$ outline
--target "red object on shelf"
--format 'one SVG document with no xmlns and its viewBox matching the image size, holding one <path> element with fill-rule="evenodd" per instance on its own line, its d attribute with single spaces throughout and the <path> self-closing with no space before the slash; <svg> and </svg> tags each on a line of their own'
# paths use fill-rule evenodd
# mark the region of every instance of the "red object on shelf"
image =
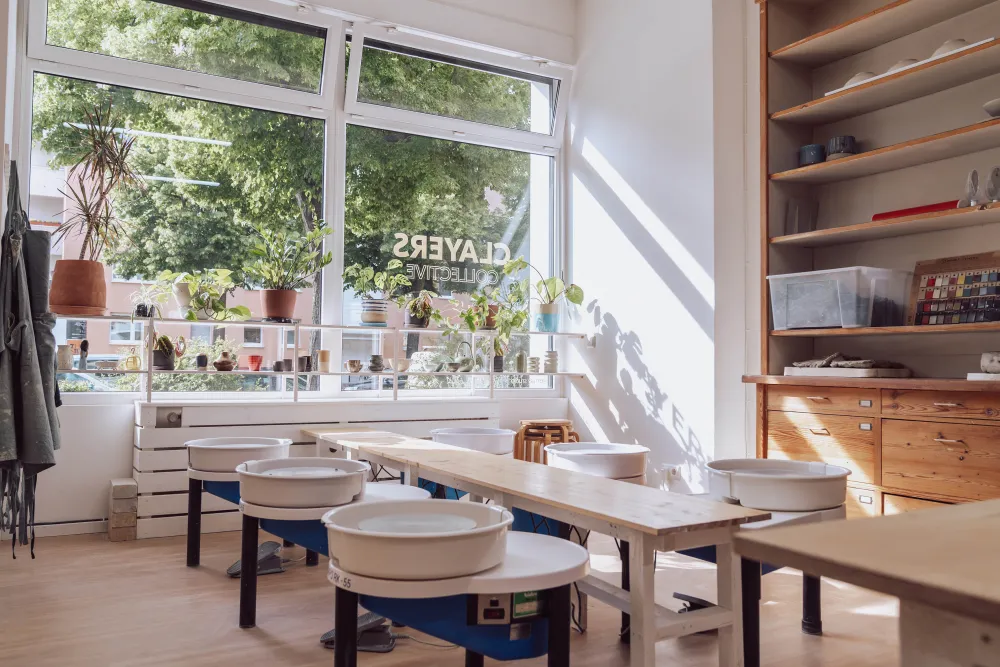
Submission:
<svg viewBox="0 0 1000 667">
<path fill-rule="evenodd" d="M 877 214 L 872 217 L 872 222 L 874 222 L 896 218 L 913 216 L 937 212 L 952 210 L 958 208 L 959 200 L 952 201 L 899 210 L 881 213 Z"/>
</svg>

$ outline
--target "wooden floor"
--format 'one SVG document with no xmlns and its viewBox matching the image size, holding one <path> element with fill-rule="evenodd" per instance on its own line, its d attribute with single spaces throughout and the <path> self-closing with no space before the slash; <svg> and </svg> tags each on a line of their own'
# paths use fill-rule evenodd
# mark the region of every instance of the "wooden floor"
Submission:
<svg viewBox="0 0 1000 667">
<path fill-rule="evenodd" d="M 319 636 L 332 627 L 333 587 L 325 581 L 325 567 L 307 568 L 298 562 L 285 573 L 259 579 L 258 628 L 244 631 L 237 627 L 238 581 L 224 577 L 224 571 L 239 555 L 238 533 L 204 536 L 200 569 L 185 568 L 183 537 L 111 544 L 100 535 L 38 539 L 35 561 L 21 548 L 15 561 L 9 558 L 9 542 L 0 543 L 0 663 L 6 667 L 89 666 L 124 667 L 168 666 L 203 667 L 332 666 L 332 652 L 318 645 Z M 835 582 L 823 582 L 825 637 L 808 637 L 799 632 L 801 583 L 798 573 L 782 570 L 763 579 L 762 636 L 763 664 L 778 667 L 890 667 L 898 664 L 896 601 Z M 577 667 L 612 667 L 628 665 L 627 648 L 617 642 L 618 613 L 594 601 L 590 606 L 590 632 L 573 637 L 573 664 Z M 673 590 L 713 599 L 714 567 L 676 555 L 659 554 L 656 578 L 657 600 L 674 609 Z M 391 654 L 360 654 L 361 667 L 459 667 L 465 663 L 461 649 L 431 647 L 403 638 Z M 716 666 L 716 637 L 696 636 L 657 644 L 657 664 L 685 667 Z M 617 579 L 620 564 L 609 539 L 594 535 L 591 540 L 593 570 Z M 295 548 L 290 556 L 301 557 L 305 553 Z M 518 664 L 544 665 L 544 660 Z"/>
</svg>

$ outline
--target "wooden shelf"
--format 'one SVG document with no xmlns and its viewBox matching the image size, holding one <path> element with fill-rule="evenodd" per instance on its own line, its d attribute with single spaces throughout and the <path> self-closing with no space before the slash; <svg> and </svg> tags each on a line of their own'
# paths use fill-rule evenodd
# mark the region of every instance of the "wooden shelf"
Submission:
<svg viewBox="0 0 1000 667">
<path fill-rule="evenodd" d="M 800 338 L 821 337 L 853 337 L 922 334 L 926 335 L 941 334 L 970 333 L 995 333 L 1000 332 L 1000 322 L 987 322 L 972 324 L 952 324 L 917 326 L 905 326 L 854 328 L 803 329 L 775 330 L 770 332 L 771 337 L 796 337 Z"/>
<path fill-rule="evenodd" d="M 828 377 L 793 377 L 773 375 L 745 375 L 742 379 L 745 384 L 809 386 L 923 390 L 1000 392 L 1000 382 L 982 381 L 971 381 L 962 379 L 922 378 L 850 378 Z"/>
<path fill-rule="evenodd" d="M 775 245 L 812 248 L 847 244 L 954 229 L 1000 223 L 1000 203 L 978 207 L 965 208 L 877 221 L 770 238 L 770 244 Z"/>
<path fill-rule="evenodd" d="M 772 181 L 811 184 L 833 183 L 907 168 L 1000 147 L 1000 119 L 995 119 L 958 129 L 893 145 L 847 158 L 775 173 L 770 176 Z"/>
<path fill-rule="evenodd" d="M 990 42 L 872 81 L 772 114 L 771 120 L 801 124 L 818 125 L 830 123 L 892 106 L 974 81 L 1000 72 L 1000 40 L 994 38 Z"/>
<path fill-rule="evenodd" d="M 871 12 L 778 49 L 769 54 L 776 60 L 809 66 L 815 68 L 860 53 L 988 4 L 994 0 L 896 0 Z"/>
</svg>

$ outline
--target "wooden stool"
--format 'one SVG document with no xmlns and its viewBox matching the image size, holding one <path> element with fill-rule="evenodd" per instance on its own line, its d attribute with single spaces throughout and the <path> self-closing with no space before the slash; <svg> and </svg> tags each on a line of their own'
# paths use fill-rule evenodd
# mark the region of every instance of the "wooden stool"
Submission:
<svg viewBox="0 0 1000 667">
<path fill-rule="evenodd" d="M 561 419 L 544 419 L 540 420 L 520 420 L 521 427 L 515 438 L 513 455 L 515 459 L 546 464 L 547 458 L 544 448 L 549 444 L 571 442 L 579 442 L 579 435 L 572 430 L 573 426 L 571 420 Z"/>
</svg>

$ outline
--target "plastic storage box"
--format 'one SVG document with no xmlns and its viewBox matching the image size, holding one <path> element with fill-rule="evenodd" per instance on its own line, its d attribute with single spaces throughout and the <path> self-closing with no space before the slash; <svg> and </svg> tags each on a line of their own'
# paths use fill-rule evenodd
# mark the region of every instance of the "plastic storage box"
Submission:
<svg viewBox="0 0 1000 667">
<path fill-rule="evenodd" d="M 768 276 L 774 330 L 842 327 L 847 328 L 893 326 L 904 324 L 908 292 L 912 276 L 910 272 L 868 267 L 850 267 L 840 269 Z"/>
</svg>

